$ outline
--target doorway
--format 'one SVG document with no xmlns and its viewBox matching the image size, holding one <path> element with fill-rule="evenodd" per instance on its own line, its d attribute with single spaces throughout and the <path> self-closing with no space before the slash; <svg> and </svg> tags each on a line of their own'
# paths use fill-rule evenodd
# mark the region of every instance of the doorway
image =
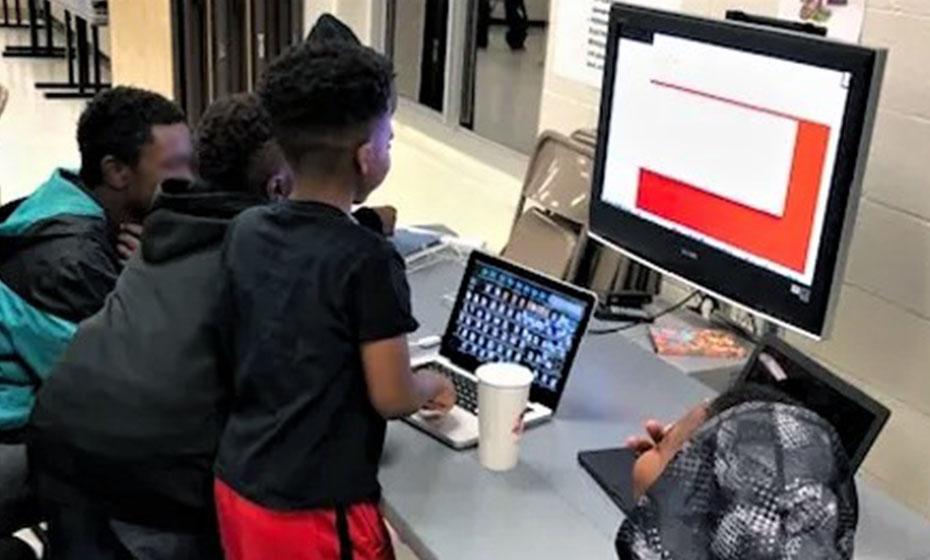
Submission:
<svg viewBox="0 0 930 560">
<path fill-rule="evenodd" d="M 393 61 L 397 75 L 396 82 L 399 95 L 441 114 L 445 109 L 446 76 L 449 42 L 449 0 L 393 0 L 388 3 L 386 53 Z"/>
<path fill-rule="evenodd" d="M 415 104 L 428 109 L 449 126 L 465 128 L 482 137 L 525 154 L 532 153 L 536 141 L 548 38 L 549 0 L 387 0 L 385 23 L 386 52 L 394 62 L 399 95 Z"/>
<path fill-rule="evenodd" d="M 267 64 L 290 46 L 301 41 L 303 32 L 303 0 L 173 0 L 172 5 L 176 98 L 186 112 L 191 123 L 196 123 L 206 108 L 213 100 L 236 93 L 253 90 Z"/>
<path fill-rule="evenodd" d="M 461 122 L 463 126 L 484 137 L 523 153 L 531 153 L 535 146 L 542 93 L 549 27 L 548 22 L 549 0 L 478 0 L 475 34 L 474 66 L 470 69 L 474 85 L 471 120 Z"/>
</svg>

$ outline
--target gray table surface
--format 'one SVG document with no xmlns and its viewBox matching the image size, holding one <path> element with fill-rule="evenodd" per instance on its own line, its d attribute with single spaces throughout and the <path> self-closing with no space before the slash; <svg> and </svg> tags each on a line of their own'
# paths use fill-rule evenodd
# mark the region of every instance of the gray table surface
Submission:
<svg viewBox="0 0 930 560">
<path fill-rule="evenodd" d="M 381 475 L 387 518 L 421 559 L 514 559 L 518 558 L 589 559 L 613 558 L 613 538 L 624 516 L 576 462 L 580 450 L 619 446 L 626 436 L 639 432 L 642 421 L 649 416 L 672 421 L 699 400 L 712 397 L 714 392 L 634 341 L 618 334 L 598 337 L 588 336 L 582 345 L 555 420 L 527 432 L 522 442 L 520 465 L 508 473 L 496 474 L 480 468 L 475 451 L 455 452 L 406 425 L 395 421 L 389 429 Z M 857 537 L 857 560 L 930 560 L 930 523 L 867 484 L 859 482 L 861 520 Z M 463 271 L 460 263 L 445 261 L 414 271 L 410 277 L 416 316 L 422 327 L 412 338 L 442 333 L 451 310 L 451 300 Z"/>
</svg>

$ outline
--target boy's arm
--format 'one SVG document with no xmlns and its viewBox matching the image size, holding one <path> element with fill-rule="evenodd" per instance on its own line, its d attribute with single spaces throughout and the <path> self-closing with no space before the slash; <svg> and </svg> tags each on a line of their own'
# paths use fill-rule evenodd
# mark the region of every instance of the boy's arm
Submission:
<svg viewBox="0 0 930 560">
<path fill-rule="evenodd" d="M 351 284 L 350 301 L 354 301 L 354 316 L 357 327 L 361 359 L 370 402 L 381 415 L 388 419 L 406 416 L 424 407 L 439 411 L 448 411 L 455 404 L 455 390 L 449 380 L 433 374 L 412 374 L 406 334 L 416 330 L 419 326 L 411 313 L 410 293 L 402 260 L 392 246 L 383 241 L 376 250 L 361 258 Z"/>
<path fill-rule="evenodd" d="M 360 207 L 353 212 L 353 216 L 359 224 L 379 234 L 386 236 L 391 236 L 394 234 L 397 220 L 397 209 L 391 206 L 381 206 L 377 207 Z"/>
<path fill-rule="evenodd" d="M 446 413 L 454 406 L 456 399 L 455 388 L 446 377 L 430 373 L 413 374 L 410 367 L 410 360 L 406 336 L 402 336 L 365 343 L 361 346 L 362 361 L 370 400 L 375 409 L 386 419 L 398 418 L 410 415 L 424 407 Z"/>
</svg>

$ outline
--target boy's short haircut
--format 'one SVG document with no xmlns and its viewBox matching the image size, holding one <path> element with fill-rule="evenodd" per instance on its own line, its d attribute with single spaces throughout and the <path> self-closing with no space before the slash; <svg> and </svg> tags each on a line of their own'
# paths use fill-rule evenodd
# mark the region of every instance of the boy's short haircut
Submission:
<svg viewBox="0 0 930 560">
<path fill-rule="evenodd" d="M 87 187 L 93 188 L 102 183 L 101 160 L 108 155 L 131 167 L 137 165 L 143 145 L 153 141 L 152 127 L 158 125 L 171 125 L 186 122 L 185 114 L 177 105 L 158 93 L 132 87 L 120 86 L 100 93 L 89 102 L 80 117 L 77 129 L 77 139 L 81 157 L 81 178 Z"/>
<path fill-rule="evenodd" d="M 273 149 L 274 136 L 270 117 L 256 97 L 250 94 L 237 94 L 214 102 L 207 109 L 197 127 L 194 139 L 194 157 L 198 175 L 210 189 L 257 194 L 264 194 L 264 184 L 263 169 L 267 167 L 260 159 L 271 155 L 267 153 Z"/>
<path fill-rule="evenodd" d="M 258 86 L 258 95 L 272 119 L 276 137 L 295 173 L 322 176 L 342 175 L 350 170 L 353 152 L 367 140 L 377 119 L 393 111 L 395 103 L 394 77 L 392 65 L 386 58 L 369 48 L 340 42 L 333 44 L 301 44 L 291 49 L 271 64 Z"/>
</svg>

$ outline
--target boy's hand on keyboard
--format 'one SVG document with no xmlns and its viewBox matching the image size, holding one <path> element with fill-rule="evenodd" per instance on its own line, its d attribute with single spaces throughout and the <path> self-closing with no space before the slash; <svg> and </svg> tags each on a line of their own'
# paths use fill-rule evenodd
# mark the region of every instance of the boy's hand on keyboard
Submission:
<svg viewBox="0 0 930 560">
<path fill-rule="evenodd" d="M 457 400 L 456 390 L 451 380 L 441 374 L 437 374 L 430 372 L 424 372 L 419 375 L 434 375 L 439 388 L 437 394 L 430 399 L 423 407 L 423 411 L 432 413 L 445 414 L 449 412 L 455 405 Z"/>
</svg>

